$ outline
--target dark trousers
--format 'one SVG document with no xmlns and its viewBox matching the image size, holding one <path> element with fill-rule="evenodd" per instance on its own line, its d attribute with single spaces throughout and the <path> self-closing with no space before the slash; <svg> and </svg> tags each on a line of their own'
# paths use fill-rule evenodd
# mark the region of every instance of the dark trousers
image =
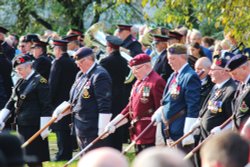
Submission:
<svg viewBox="0 0 250 167">
<path fill-rule="evenodd" d="M 77 136 L 77 141 L 80 148 L 82 150 L 93 141 L 99 136 L 87 137 L 85 137 Z M 108 138 L 107 138 L 103 140 L 100 140 L 93 145 L 92 147 L 85 151 L 89 151 L 95 149 L 95 148 L 104 147 L 110 146 L 110 143 Z"/>
<path fill-rule="evenodd" d="M 73 141 L 72 140 L 73 136 L 70 135 L 70 130 L 55 130 L 56 135 L 57 137 L 57 141 L 58 151 L 56 157 L 56 161 L 63 160 L 70 160 L 72 157 L 72 151 L 73 153 L 72 145 Z"/>
<path fill-rule="evenodd" d="M 140 145 L 136 144 L 135 147 L 135 151 L 136 155 L 142 151 L 143 150 L 147 148 L 155 146 L 155 144 L 153 143 L 149 144 L 138 144 Z"/>
</svg>

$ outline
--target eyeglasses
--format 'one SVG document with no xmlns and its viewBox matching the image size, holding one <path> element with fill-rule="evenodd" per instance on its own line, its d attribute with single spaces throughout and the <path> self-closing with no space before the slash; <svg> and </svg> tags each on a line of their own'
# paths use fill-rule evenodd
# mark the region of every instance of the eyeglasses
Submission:
<svg viewBox="0 0 250 167">
<path fill-rule="evenodd" d="M 82 58 L 84 59 L 76 60 L 75 61 L 76 64 L 80 64 L 84 62 L 86 59 Z"/>
<path fill-rule="evenodd" d="M 144 65 L 140 65 L 134 66 L 133 65 L 132 70 L 137 71 L 143 67 L 145 65 L 143 64 Z"/>
</svg>

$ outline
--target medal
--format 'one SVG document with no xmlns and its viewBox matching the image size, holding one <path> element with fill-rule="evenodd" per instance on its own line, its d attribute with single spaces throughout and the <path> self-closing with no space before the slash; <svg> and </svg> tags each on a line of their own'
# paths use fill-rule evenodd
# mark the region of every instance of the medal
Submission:
<svg viewBox="0 0 250 167">
<path fill-rule="evenodd" d="M 181 87 L 176 83 L 174 83 L 171 85 L 170 92 L 171 96 L 173 99 L 177 99 L 178 95 L 179 97 Z"/>
<path fill-rule="evenodd" d="M 84 88 L 83 90 L 83 94 L 82 97 L 86 99 L 90 97 L 90 95 L 88 89 Z"/>
<path fill-rule="evenodd" d="M 246 112 L 250 109 L 249 108 L 245 102 L 244 100 L 241 104 L 240 108 L 238 109 L 242 112 Z"/>
</svg>

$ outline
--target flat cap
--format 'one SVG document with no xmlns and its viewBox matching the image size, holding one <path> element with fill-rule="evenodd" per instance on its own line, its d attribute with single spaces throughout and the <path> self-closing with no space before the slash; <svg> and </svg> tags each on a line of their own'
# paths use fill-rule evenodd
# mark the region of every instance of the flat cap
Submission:
<svg viewBox="0 0 250 167">
<path fill-rule="evenodd" d="M 49 44 L 47 42 L 41 41 L 37 41 L 33 43 L 32 48 L 39 47 L 45 47 Z"/>
<path fill-rule="evenodd" d="M 181 39 L 183 35 L 176 31 L 169 31 L 168 35 L 170 39 L 174 39 L 181 40 Z"/>
<path fill-rule="evenodd" d="M 122 45 L 123 41 L 119 38 L 115 36 L 109 35 L 110 36 L 106 36 L 107 43 L 107 47 L 108 46 L 115 49 L 120 49 L 118 48 Z"/>
<path fill-rule="evenodd" d="M 37 36 L 39 35 L 33 34 L 29 34 L 25 36 L 24 37 L 22 42 L 35 42 L 40 41 L 39 37 Z"/>
<path fill-rule="evenodd" d="M 8 34 L 8 30 L 5 28 L 0 26 L 0 33 L 6 34 L 7 32 Z"/>
<path fill-rule="evenodd" d="M 32 60 L 31 57 L 27 55 L 23 55 L 23 56 L 16 57 L 14 61 L 13 66 L 14 68 L 19 65 L 29 62 L 33 61 Z"/>
<path fill-rule="evenodd" d="M 146 63 L 151 61 L 150 55 L 149 57 L 147 54 L 143 53 L 140 54 L 136 55 L 134 58 L 129 61 L 129 65 L 130 67 Z"/>
<path fill-rule="evenodd" d="M 68 42 L 67 40 L 55 40 L 54 38 L 53 42 L 53 46 L 67 46 Z"/>
<path fill-rule="evenodd" d="M 229 60 L 225 68 L 229 71 L 232 71 L 239 67 L 248 61 L 248 60 L 247 56 L 246 56 L 242 54 L 238 54 L 236 55 Z"/>
<path fill-rule="evenodd" d="M 132 26 L 133 25 L 125 24 L 117 24 L 117 28 L 120 30 L 126 30 L 130 31 Z"/>
<path fill-rule="evenodd" d="M 168 52 L 171 54 L 187 54 L 187 49 L 185 45 L 183 44 L 174 44 L 170 46 L 169 45 Z"/>
<path fill-rule="evenodd" d="M 82 47 L 78 49 L 74 55 L 74 59 L 77 60 L 79 60 L 85 57 L 92 55 L 94 53 L 92 49 L 87 47 Z"/>
<path fill-rule="evenodd" d="M 61 39 L 65 40 L 69 42 L 76 41 L 78 40 L 78 36 L 80 36 L 76 34 L 72 34 L 67 36 L 66 36 Z"/>
<path fill-rule="evenodd" d="M 165 35 L 163 35 L 153 34 L 153 43 L 160 42 L 167 42 L 169 39 L 169 37 Z"/>
</svg>

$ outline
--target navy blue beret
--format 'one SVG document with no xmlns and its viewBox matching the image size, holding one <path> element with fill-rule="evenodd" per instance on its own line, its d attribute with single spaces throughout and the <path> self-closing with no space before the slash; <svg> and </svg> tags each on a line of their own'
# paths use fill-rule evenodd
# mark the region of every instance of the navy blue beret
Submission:
<svg viewBox="0 0 250 167">
<path fill-rule="evenodd" d="M 226 66 L 226 68 L 228 71 L 232 71 L 239 67 L 248 61 L 248 60 L 247 56 L 246 56 L 242 54 L 238 54 L 236 55 L 230 60 L 228 62 Z"/>
<path fill-rule="evenodd" d="M 76 60 L 79 60 L 85 57 L 92 55 L 94 53 L 92 49 L 87 47 L 81 47 L 81 49 L 80 47 L 74 55 L 74 59 Z"/>
</svg>

